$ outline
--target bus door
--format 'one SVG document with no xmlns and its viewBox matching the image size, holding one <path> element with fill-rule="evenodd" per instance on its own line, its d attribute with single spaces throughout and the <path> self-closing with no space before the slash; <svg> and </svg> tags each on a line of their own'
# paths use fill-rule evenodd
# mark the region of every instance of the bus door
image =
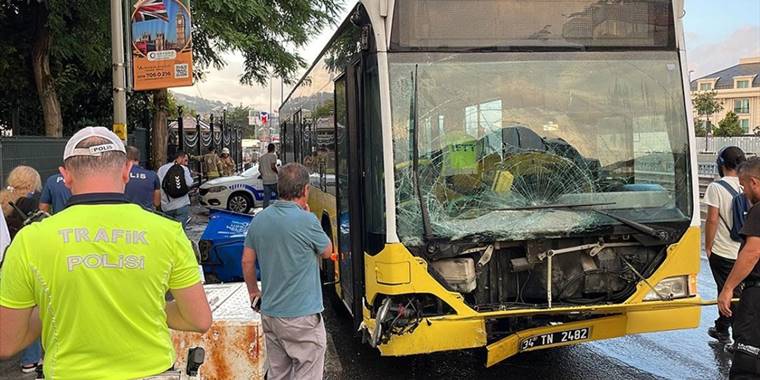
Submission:
<svg viewBox="0 0 760 380">
<path fill-rule="evenodd" d="M 343 302 L 353 317 L 355 328 L 362 321 L 362 305 L 364 274 L 363 268 L 362 227 L 361 169 L 362 165 L 361 144 L 361 98 L 362 94 L 360 61 L 348 66 L 344 75 L 340 76 L 335 82 L 337 170 L 338 241 L 340 284 Z"/>
</svg>

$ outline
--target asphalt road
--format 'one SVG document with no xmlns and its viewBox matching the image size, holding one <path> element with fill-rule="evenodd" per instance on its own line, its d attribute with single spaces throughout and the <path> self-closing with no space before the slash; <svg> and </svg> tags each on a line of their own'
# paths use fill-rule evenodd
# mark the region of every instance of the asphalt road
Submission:
<svg viewBox="0 0 760 380">
<path fill-rule="evenodd" d="M 489 369 L 484 367 L 484 355 L 479 350 L 440 353 L 407 357 L 381 357 L 378 352 L 353 337 L 349 319 L 327 298 L 325 316 L 329 339 L 325 379 L 566 379 L 726 379 L 730 365 L 730 356 L 705 333 L 717 315 L 716 307 L 704 307 L 699 329 L 638 335 L 574 346 L 527 353 L 515 356 Z M 717 298 L 715 286 L 704 256 L 698 280 L 700 295 L 705 299 Z M 13 379 L 34 379 L 33 375 L 22 376 L 19 370 L 18 358 L 0 362 L 0 380 Z M 189 235 L 197 238 L 203 230 L 207 214 L 196 212 Z"/>
<path fill-rule="evenodd" d="M 327 368 L 327 378 L 334 379 L 586 379 L 726 379 L 730 365 L 730 355 L 724 352 L 722 345 L 712 343 L 706 332 L 717 315 L 717 307 L 704 307 L 699 329 L 637 335 L 574 346 L 527 353 L 515 356 L 491 368 L 485 368 L 482 353 L 475 351 L 439 353 L 409 357 L 382 357 L 374 350 L 351 337 L 350 322 L 327 300 L 325 316 L 328 332 L 332 338 L 335 354 L 328 354 L 328 361 L 332 368 Z M 700 295 L 705 299 L 713 299 L 717 297 L 714 283 L 708 267 L 707 259 L 703 257 L 701 270 L 698 280 Z M 333 355 L 337 356 L 340 365 L 330 362 Z"/>
</svg>

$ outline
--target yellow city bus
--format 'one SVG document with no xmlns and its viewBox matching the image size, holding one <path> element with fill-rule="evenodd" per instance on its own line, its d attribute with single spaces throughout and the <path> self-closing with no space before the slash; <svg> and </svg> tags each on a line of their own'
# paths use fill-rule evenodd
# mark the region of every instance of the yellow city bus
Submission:
<svg viewBox="0 0 760 380">
<path fill-rule="evenodd" d="M 484 348 L 488 367 L 518 353 L 628 335 L 698 327 L 701 300 L 696 291 L 700 244 L 695 145 L 682 30 L 683 2 L 678 0 L 367 0 L 357 3 L 329 43 L 280 108 L 282 161 L 304 163 L 312 172 L 310 206 L 335 244 L 336 255 L 320 264 L 325 283 L 332 285 L 364 339 L 384 355 L 400 356 L 448 350 Z"/>
</svg>

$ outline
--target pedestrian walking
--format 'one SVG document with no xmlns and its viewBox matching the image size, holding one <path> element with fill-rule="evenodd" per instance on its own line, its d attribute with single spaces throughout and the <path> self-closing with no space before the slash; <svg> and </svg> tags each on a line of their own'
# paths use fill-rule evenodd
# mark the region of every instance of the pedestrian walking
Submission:
<svg viewBox="0 0 760 380">
<path fill-rule="evenodd" d="M 277 199 L 278 195 L 278 179 L 277 156 L 275 152 L 275 144 L 270 143 L 267 148 L 267 153 L 263 155 L 259 158 L 259 170 L 263 186 L 263 207 L 267 209 L 273 194 Z"/>
<path fill-rule="evenodd" d="M 150 170 L 145 169 L 140 166 L 140 150 L 132 145 L 126 148 L 127 154 L 127 158 L 132 164 L 132 168 L 129 175 L 129 181 L 126 185 L 124 194 L 129 202 L 137 204 L 148 210 L 154 210 L 161 205 L 161 187 L 160 182 L 156 173 Z"/>
<path fill-rule="evenodd" d="M 741 233 L 746 239 L 742 245 L 735 263 L 723 287 L 718 299 L 718 306 L 721 314 L 733 319 L 734 356 L 730 373 L 730 379 L 760 379 L 760 158 L 754 157 L 740 165 L 738 172 L 740 182 L 749 201 L 754 205 L 750 210 Z M 744 286 L 738 305 L 732 308 L 732 300 L 736 289 Z"/>
<path fill-rule="evenodd" d="M 191 173 L 187 166 L 188 162 L 188 154 L 182 151 L 178 151 L 175 155 L 175 159 L 171 162 L 164 165 L 159 168 L 157 173 L 161 186 L 161 209 L 163 213 L 181 223 L 186 228 L 189 215 L 189 208 L 191 203 L 188 194 L 194 182 Z"/>
<path fill-rule="evenodd" d="M 64 150 L 62 174 L 73 195 L 66 209 L 38 223 L 30 224 L 20 231 L 8 249 L 0 278 L 0 358 L 7 359 L 42 334 L 45 349 L 52 358 L 44 366 L 45 377 L 55 379 L 130 379 L 150 377 L 163 373 L 174 364 L 175 356 L 169 329 L 205 332 L 211 324 L 211 315 L 192 248 L 180 224 L 127 202 L 123 194 L 131 168 L 122 142 L 113 132 L 102 127 L 88 127 L 76 133 L 68 142 Z M 173 301 L 165 302 L 166 289 L 172 293 Z"/>
<path fill-rule="evenodd" d="M 52 215 L 61 211 L 65 208 L 68 201 L 71 196 L 71 190 L 65 185 L 63 177 L 59 172 L 48 177 L 45 182 L 40 200 L 39 209 Z"/>
<path fill-rule="evenodd" d="M 729 274 L 736 260 L 740 247 L 740 241 L 734 240 L 731 235 L 731 231 L 734 226 L 732 205 L 735 197 L 742 192 L 737 173 L 738 166 L 746 160 L 744 152 L 738 147 L 731 146 L 721 149 L 718 154 L 716 164 L 722 178 L 710 184 L 705 193 L 704 202 L 708 207 L 705 225 L 705 251 L 708 256 L 709 264 L 719 293 L 722 289 Z M 722 342 L 730 341 L 731 318 L 719 314 L 712 327 L 708 329 L 708 335 Z"/>
<path fill-rule="evenodd" d="M 20 230 L 24 227 L 27 216 L 35 213 L 39 208 L 41 184 L 40 174 L 34 169 L 28 166 L 18 166 L 11 171 L 6 181 L 6 188 L 0 193 L 0 197 L 4 218 L 7 223 L 8 237 L 12 241 Z M 21 372 L 30 373 L 34 372 L 41 363 L 43 354 L 40 339 L 35 339 L 22 350 L 21 357 Z M 14 203 L 15 208 L 10 204 Z"/>
<path fill-rule="evenodd" d="M 254 218 L 247 233 L 242 262 L 244 276 L 252 303 L 260 297 L 260 309 L 267 350 L 268 380 L 291 379 L 321 379 L 323 374 L 326 334 L 322 314 L 323 309 L 321 286 L 319 278 L 318 259 L 331 257 L 333 247 L 315 215 L 310 212 L 307 202 L 309 191 L 309 174 L 307 169 L 299 164 L 289 164 L 280 168 L 278 185 L 280 198 Z M 263 292 L 258 287 L 255 268 L 257 259 L 260 267 Z"/>
<path fill-rule="evenodd" d="M 220 159 L 222 175 L 226 177 L 231 176 L 235 174 L 235 163 L 230 154 L 230 150 L 226 147 L 222 149 L 222 153 Z"/>
</svg>

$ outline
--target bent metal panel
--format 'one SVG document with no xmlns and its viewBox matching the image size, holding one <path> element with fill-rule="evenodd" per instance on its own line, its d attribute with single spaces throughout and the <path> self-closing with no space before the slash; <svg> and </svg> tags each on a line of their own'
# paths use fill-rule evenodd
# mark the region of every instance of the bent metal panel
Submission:
<svg viewBox="0 0 760 380">
<path fill-rule="evenodd" d="M 131 33 L 133 64 L 134 89 L 139 91 L 192 85 L 192 52 L 191 21 L 189 0 L 135 0 L 133 4 L 131 19 L 132 26 Z"/>
</svg>

